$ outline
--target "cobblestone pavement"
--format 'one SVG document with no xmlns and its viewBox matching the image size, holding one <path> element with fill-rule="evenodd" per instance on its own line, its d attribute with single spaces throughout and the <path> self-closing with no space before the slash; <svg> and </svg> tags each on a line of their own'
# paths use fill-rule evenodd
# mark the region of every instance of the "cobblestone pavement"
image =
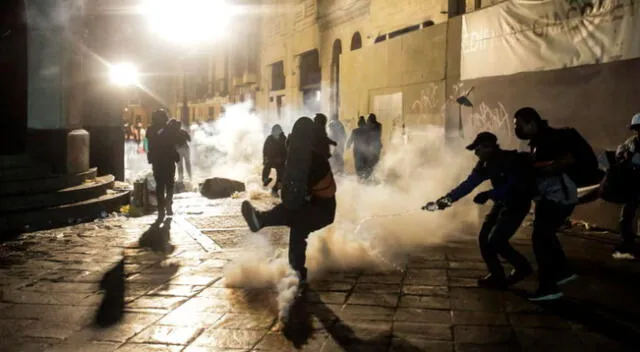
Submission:
<svg viewBox="0 0 640 352">
<path fill-rule="evenodd" d="M 573 231 L 560 237 L 581 278 L 565 287 L 566 298 L 558 303 L 541 306 L 527 302 L 523 294 L 535 287 L 532 279 L 506 293 L 476 288 L 475 279 L 485 272 L 474 241 L 453 242 L 437 247 L 417 248 L 401 272 L 373 272 L 361 271 L 330 273 L 313 283 L 308 296 L 294 305 L 291 328 L 283 330 L 277 322 L 277 307 L 274 290 L 246 290 L 225 288 L 223 274 L 225 265 L 242 252 L 242 239 L 248 231 L 238 213 L 240 200 L 211 201 L 189 196 L 177 201 L 178 214 L 167 230 L 148 232 L 153 217 L 131 219 L 117 217 L 60 229 L 27 234 L 17 239 L 0 244 L 0 351 L 289 351 L 298 348 L 307 351 L 610 351 L 632 350 L 640 331 L 640 298 L 639 262 L 614 262 L 609 255 L 616 237 L 605 233 Z M 277 229 L 267 233 L 274 244 L 284 246 L 287 241 L 285 229 Z M 518 247 L 532 257 L 526 229 L 514 239 Z"/>
</svg>

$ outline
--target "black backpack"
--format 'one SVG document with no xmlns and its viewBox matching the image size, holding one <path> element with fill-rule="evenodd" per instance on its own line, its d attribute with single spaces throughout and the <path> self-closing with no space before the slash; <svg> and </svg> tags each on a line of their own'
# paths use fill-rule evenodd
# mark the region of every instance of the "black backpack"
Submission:
<svg viewBox="0 0 640 352">
<path fill-rule="evenodd" d="M 578 187 L 585 187 L 599 184 L 604 178 L 605 172 L 599 168 L 599 162 L 591 146 L 575 128 L 564 128 L 559 130 L 562 143 L 566 143 L 570 152 L 575 159 L 575 161 L 567 171 L 567 174 L 576 185 Z"/>
</svg>

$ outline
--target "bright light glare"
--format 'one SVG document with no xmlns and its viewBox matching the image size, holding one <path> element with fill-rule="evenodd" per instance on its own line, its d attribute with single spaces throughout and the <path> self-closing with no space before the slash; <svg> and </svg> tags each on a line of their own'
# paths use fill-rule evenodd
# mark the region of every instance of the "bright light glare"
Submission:
<svg viewBox="0 0 640 352">
<path fill-rule="evenodd" d="M 186 44 L 199 43 L 219 36 L 224 30 L 235 13 L 236 8 L 226 3 L 222 0 L 145 0 L 140 8 L 141 13 L 146 16 L 153 31 L 171 41 Z"/>
<path fill-rule="evenodd" d="M 111 82 L 117 85 L 124 86 L 128 86 L 133 85 L 138 83 L 139 74 L 135 66 L 129 63 L 118 63 L 120 64 L 115 64 L 110 67 L 110 76 Z"/>
</svg>

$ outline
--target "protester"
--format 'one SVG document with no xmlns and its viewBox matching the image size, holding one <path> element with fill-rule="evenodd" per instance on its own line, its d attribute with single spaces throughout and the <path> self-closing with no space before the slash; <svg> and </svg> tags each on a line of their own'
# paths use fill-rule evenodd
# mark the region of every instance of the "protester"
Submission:
<svg viewBox="0 0 640 352">
<path fill-rule="evenodd" d="M 635 240 L 636 234 L 633 224 L 640 201 L 640 188 L 637 184 L 640 179 L 640 113 L 636 113 L 632 118 L 630 129 L 636 134 L 618 147 L 616 153 L 616 161 L 625 172 L 627 177 L 625 184 L 620 186 L 625 189 L 626 200 L 620 214 L 619 227 L 622 240 L 620 244 L 614 249 L 613 258 L 618 259 L 626 259 L 633 260 L 636 256 Z"/>
<path fill-rule="evenodd" d="M 337 142 L 334 141 L 329 138 L 326 131 L 327 117 L 323 114 L 319 113 L 315 115 L 314 120 L 315 127 L 314 130 L 314 141 L 315 145 L 314 147 L 319 153 L 323 155 L 328 159 L 331 158 L 330 145 L 337 146 Z"/>
<path fill-rule="evenodd" d="M 581 178 L 576 175 L 583 165 L 585 150 L 591 148 L 575 129 L 558 129 L 550 127 L 547 121 L 542 119 L 536 110 L 526 106 L 515 113 L 515 134 L 520 139 L 529 141 L 535 170 L 537 194 L 534 199 L 536 201 L 532 238 L 534 254 L 538 263 L 538 275 L 539 285 L 537 291 L 528 299 L 535 301 L 555 300 L 564 296 L 557 286 L 573 280 L 577 277 L 569 266 L 568 260 L 557 237 L 556 233 L 559 228 L 572 213 L 578 201 L 577 188 L 577 180 Z M 582 172 L 586 177 L 590 172 Z M 575 176 L 569 178 L 570 173 Z"/>
<path fill-rule="evenodd" d="M 289 243 L 289 264 L 297 273 L 301 282 L 300 288 L 306 289 L 307 271 L 305 266 L 307 239 L 310 233 L 318 230 L 334 222 L 336 207 L 336 186 L 330 166 L 324 152 L 314 148 L 313 138 L 315 126 L 311 119 L 303 117 L 297 120 L 288 139 L 289 147 L 284 175 L 283 194 L 283 202 L 272 209 L 267 211 L 257 211 L 248 200 L 242 203 L 242 214 L 252 232 L 256 232 L 265 227 L 276 226 L 290 226 Z"/>
<path fill-rule="evenodd" d="M 166 110 L 158 109 L 152 115 L 152 125 L 148 128 L 147 137 L 149 145 L 148 161 L 152 166 L 153 173 L 156 184 L 156 193 L 158 208 L 158 223 L 163 220 L 166 212 L 169 216 L 173 215 L 172 203 L 173 195 L 176 164 L 179 160 L 179 156 L 176 150 L 177 144 L 177 135 L 168 126 L 169 116 Z"/>
<path fill-rule="evenodd" d="M 329 160 L 331 166 L 334 173 L 339 174 L 344 173 L 344 152 L 346 140 L 346 134 L 344 126 L 339 120 L 337 116 L 334 115 L 330 122 L 328 124 L 328 137 L 336 142 L 336 145 L 334 149 L 331 157 Z"/>
<path fill-rule="evenodd" d="M 269 176 L 272 168 L 276 170 L 276 181 L 272 189 L 272 194 L 277 195 L 278 190 L 281 188 L 282 176 L 285 164 L 287 152 L 286 147 L 287 138 L 284 134 L 280 125 L 277 124 L 272 127 L 271 134 L 266 139 L 263 148 L 263 163 L 262 178 L 263 184 L 265 187 L 273 180 Z"/>
<path fill-rule="evenodd" d="M 191 140 L 190 134 L 185 130 L 181 128 L 181 123 L 175 119 L 170 121 L 169 126 L 177 138 L 177 146 L 176 150 L 179 156 L 178 167 L 178 181 L 182 183 L 184 180 L 184 169 L 186 168 L 188 176 L 190 181 L 192 181 L 192 177 L 191 160 L 190 156 L 191 152 L 189 143 Z"/>
<path fill-rule="evenodd" d="M 367 132 L 365 128 L 366 123 L 363 116 L 359 116 L 357 127 L 353 130 L 346 144 L 347 149 L 353 145 L 353 150 L 354 164 L 356 172 L 359 178 L 364 179 L 366 178 L 366 168 L 367 138 L 366 134 Z"/>
<path fill-rule="evenodd" d="M 371 113 L 368 117 L 365 129 L 367 130 L 366 136 L 367 146 L 365 156 L 365 178 L 369 178 L 373 172 L 380 159 L 382 147 L 382 125 L 378 122 L 375 114 Z"/>
<path fill-rule="evenodd" d="M 533 180 L 531 176 L 532 164 L 529 155 L 515 151 L 501 149 L 497 142 L 497 137 L 489 132 L 483 132 L 478 134 L 473 142 L 465 148 L 474 152 L 479 160 L 467 179 L 443 197 L 434 202 L 428 203 L 424 208 L 431 211 L 446 208 L 467 195 L 486 180 L 490 180 L 494 189 L 478 193 L 473 200 L 476 204 L 484 204 L 489 200 L 493 201 L 493 207 L 486 217 L 479 234 L 479 245 L 482 257 L 488 269 L 489 274 L 478 280 L 478 285 L 487 288 L 504 289 L 528 277 L 533 271 L 526 258 L 509 244 L 509 240 L 515 233 L 528 213 L 531 205 L 533 186 Z M 507 278 L 505 274 L 498 255 L 507 260 L 515 268 Z"/>
</svg>

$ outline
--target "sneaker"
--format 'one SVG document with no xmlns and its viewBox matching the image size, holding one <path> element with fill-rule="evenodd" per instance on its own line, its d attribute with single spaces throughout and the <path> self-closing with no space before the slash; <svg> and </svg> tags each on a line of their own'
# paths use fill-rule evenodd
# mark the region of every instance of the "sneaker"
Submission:
<svg viewBox="0 0 640 352">
<path fill-rule="evenodd" d="M 546 301 L 550 301 L 557 300 L 563 297 L 563 293 L 557 288 L 553 288 L 545 289 L 539 288 L 533 295 L 529 297 L 529 301 L 535 302 Z"/>
<path fill-rule="evenodd" d="M 161 208 L 159 210 L 158 208 L 157 222 L 159 223 L 163 221 L 165 217 L 165 209 Z"/>
<path fill-rule="evenodd" d="M 637 258 L 636 257 L 634 253 L 634 246 L 629 244 L 622 244 L 617 246 L 614 250 L 612 256 L 614 259 L 625 260 L 634 260 Z"/>
<path fill-rule="evenodd" d="M 249 227 L 252 232 L 258 232 L 261 228 L 256 212 L 255 208 L 251 205 L 249 201 L 245 200 L 242 204 L 241 209 L 242 214 Z"/>
<path fill-rule="evenodd" d="M 265 187 L 269 185 L 269 184 L 272 180 L 272 178 L 268 177 L 270 178 L 264 179 L 263 180 L 263 186 Z"/>
<path fill-rule="evenodd" d="M 509 286 L 514 285 L 522 281 L 528 277 L 533 273 L 533 270 L 529 267 L 525 269 L 515 269 L 511 271 L 507 278 L 507 283 Z"/>
<path fill-rule="evenodd" d="M 578 275 L 577 275 L 573 273 L 569 273 L 559 278 L 556 282 L 557 285 L 562 285 L 567 283 L 573 281 L 578 278 Z"/>
<path fill-rule="evenodd" d="M 496 289 L 503 290 L 507 288 L 507 281 L 504 277 L 500 277 L 490 274 L 489 274 L 484 277 L 480 279 L 478 279 L 477 283 L 479 287 L 491 289 Z"/>
<path fill-rule="evenodd" d="M 167 206 L 166 212 L 168 216 L 172 216 L 174 215 L 172 205 L 170 204 L 168 205 Z"/>
</svg>

